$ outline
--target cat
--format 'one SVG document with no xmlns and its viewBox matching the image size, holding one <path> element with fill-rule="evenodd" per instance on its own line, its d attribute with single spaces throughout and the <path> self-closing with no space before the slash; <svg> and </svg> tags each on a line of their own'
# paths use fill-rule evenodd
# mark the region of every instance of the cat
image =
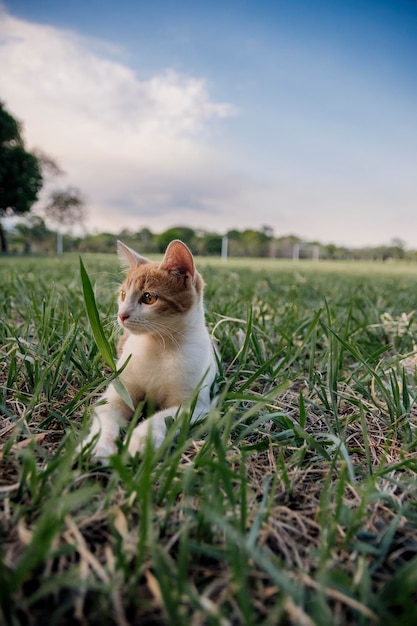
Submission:
<svg viewBox="0 0 417 626">
<path fill-rule="evenodd" d="M 208 413 L 210 406 L 210 389 L 217 372 L 217 362 L 212 342 L 205 323 L 203 304 L 203 279 L 196 269 L 193 256 L 187 246 L 179 240 L 174 240 L 169 245 L 161 262 L 150 261 L 119 241 L 117 245 L 119 254 L 129 269 L 119 291 L 118 304 L 118 323 L 125 330 L 118 343 L 118 369 L 130 358 L 120 377 L 126 388 L 135 407 L 144 401 L 156 407 L 158 412 L 140 422 L 134 429 L 127 447 L 131 456 L 142 453 L 149 437 L 155 449 L 160 447 L 166 435 L 166 417 L 180 418 L 182 409 L 190 409 L 189 404 L 200 387 L 191 418 L 192 423 Z M 133 412 L 121 398 L 111 383 L 93 410 L 93 420 L 89 434 L 79 447 L 83 447 L 97 437 L 92 450 L 93 456 L 104 461 L 117 451 L 116 441 L 121 427 L 126 426 Z"/>
</svg>

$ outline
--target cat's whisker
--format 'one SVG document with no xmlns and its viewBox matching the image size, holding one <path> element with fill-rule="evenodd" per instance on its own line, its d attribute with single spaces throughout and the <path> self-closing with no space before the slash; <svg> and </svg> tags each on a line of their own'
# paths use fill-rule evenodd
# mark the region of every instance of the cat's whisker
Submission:
<svg viewBox="0 0 417 626">
<path fill-rule="evenodd" d="M 136 320 L 130 320 L 130 326 L 132 327 L 136 326 L 140 333 L 153 333 L 161 339 L 161 343 L 165 350 L 167 338 L 177 349 L 180 349 L 180 340 L 183 340 L 186 336 L 186 332 L 174 325 L 167 324 L 166 322 L 162 323 L 154 320 L 150 321 Z"/>
<path fill-rule="evenodd" d="M 166 348 L 166 343 L 165 336 L 169 339 L 172 344 L 174 344 L 177 349 L 180 349 L 180 345 L 174 334 L 172 333 L 161 332 L 160 327 L 165 331 L 166 327 L 161 324 L 154 323 L 149 326 L 149 331 L 155 334 L 160 341 L 160 343 L 164 351 Z"/>
<path fill-rule="evenodd" d="M 157 330 L 161 329 L 160 333 L 167 336 L 172 339 L 176 336 L 183 338 L 186 334 L 175 326 L 170 326 L 164 323 L 164 324 L 156 322 L 152 322 L 151 328 Z"/>
<path fill-rule="evenodd" d="M 166 344 L 164 336 L 158 331 L 155 331 L 156 336 L 159 341 L 161 346 L 164 352 L 166 348 Z"/>
</svg>

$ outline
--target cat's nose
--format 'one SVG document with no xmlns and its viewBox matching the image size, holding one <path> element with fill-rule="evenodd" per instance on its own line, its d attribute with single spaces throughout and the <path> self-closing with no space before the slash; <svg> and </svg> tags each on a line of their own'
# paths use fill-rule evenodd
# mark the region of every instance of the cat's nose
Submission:
<svg viewBox="0 0 417 626">
<path fill-rule="evenodd" d="M 119 313 L 119 319 L 120 319 L 122 323 L 123 322 L 129 318 L 131 316 L 127 313 Z"/>
</svg>

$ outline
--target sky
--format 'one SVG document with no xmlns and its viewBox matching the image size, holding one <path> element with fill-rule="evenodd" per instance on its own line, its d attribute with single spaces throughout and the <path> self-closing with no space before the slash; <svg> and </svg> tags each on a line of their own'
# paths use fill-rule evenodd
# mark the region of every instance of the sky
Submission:
<svg viewBox="0 0 417 626">
<path fill-rule="evenodd" d="M 71 0 L 0 0 L 0 97 L 9 112 L 22 122 L 26 149 L 40 149 L 57 161 L 66 174 L 49 182 L 49 188 L 75 186 L 84 194 L 88 211 L 87 230 L 93 232 L 149 229 L 158 233 L 176 224 L 223 234 L 231 229 L 272 227 L 276 236 L 295 234 L 307 240 L 354 247 L 389 243 L 393 238 L 401 238 L 407 247 L 417 249 L 417 0 L 210 0 L 124 0 Z"/>
</svg>

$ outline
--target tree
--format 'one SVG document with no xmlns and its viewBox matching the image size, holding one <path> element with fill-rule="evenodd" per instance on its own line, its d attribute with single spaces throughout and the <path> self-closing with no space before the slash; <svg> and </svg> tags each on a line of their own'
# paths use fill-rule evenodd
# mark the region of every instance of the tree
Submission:
<svg viewBox="0 0 417 626">
<path fill-rule="evenodd" d="M 57 250 L 59 256 L 63 253 L 63 241 L 62 226 L 68 226 L 81 225 L 85 219 L 85 202 L 79 190 L 73 187 L 66 188 L 68 189 L 51 191 L 48 200 L 43 208 L 42 212 L 46 220 L 58 227 L 57 240 Z"/>
<path fill-rule="evenodd" d="M 42 253 L 50 252 L 52 248 L 54 240 L 54 233 L 48 229 L 43 219 L 39 216 L 31 214 L 24 222 L 16 224 L 14 235 L 13 233 L 11 239 L 10 246 L 18 247 L 26 254 L 31 252 Z"/>
<path fill-rule="evenodd" d="M 185 226 L 177 226 L 171 228 L 156 236 L 156 242 L 157 248 L 159 252 L 164 252 L 170 242 L 175 239 L 179 239 L 188 246 L 192 248 L 193 242 L 195 237 L 195 233 L 193 229 Z"/>
<path fill-rule="evenodd" d="M 396 259 L 402 259 L 406 256 L 405 247 L 405 242 L 400 238 L 396 237 L 391 240 L 390 245 L 388 248 L 388 253 L 391 258 Z"/>
<path fill-rule="evenodd" d="M 15 214 L 20 215 L 27 213 L 38 198 L 38 194 L 43 184 L 42 172 L 36 155 L 25 150 L 20 125 L 11 114 L 7 112 L 0 101 L 0 218 Z M 0 244 L 1 252 L 7 252 L 7 243 L 4 231 L 0 220 Z"/>
<path fill-rule="evenodd" d="M 222 241 L 223 237 L 221 235 L 214 233 L 206 233 L 201 237 L 202 243 L 202 254 L 213 255 L 220 256 L 222 249 Z"/>
<path fill-rule="evenodd" d="M 43 209 L 43 213 L 48 220 L 58 225 L 70 226 L 83 223 L 85 218 L 85 202 L 79 190 L 73 187 L 68 187 L 67 189 L 61 190 L 56 190 L 51 193 Z"/>
<path fill-rule="evenodd" d="M 260 232 L 252 229 L 247 229 L 243 231 L 239 231 L 235 229 L 229 230 L 227 234 L 229 241 L 229 250 L 230 256 L 266 257 L 269 253 L 269 248 L 272 235 L 272 230 L 265 226 Z"/>
<path fill-rule="evenodd" d="M 78 246 L 78 250 L 81 252 L 89 252 L 110 253 L 114 254 L 116 247 L 116 241 L 117 237 L 111 233 L 101 233 L 96 235 L 88 235 L 82 239 Z"/>
</svg>

